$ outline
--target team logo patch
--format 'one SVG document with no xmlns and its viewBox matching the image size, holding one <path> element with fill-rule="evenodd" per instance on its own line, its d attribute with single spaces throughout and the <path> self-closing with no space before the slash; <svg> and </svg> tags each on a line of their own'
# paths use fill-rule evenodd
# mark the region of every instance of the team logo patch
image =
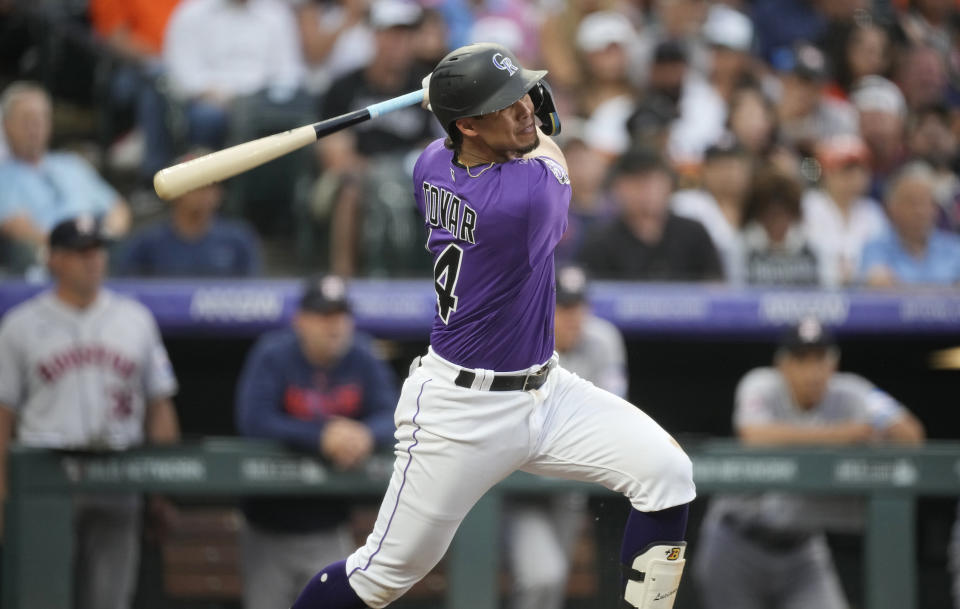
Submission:
<svg viewBox="0 0 960 609">
<path fill-rule="evenodd" d="M 568 175 L 564 168 L 556 162 L 546 157 L 541 157 L 544 162 L 551 171 L 557 180 L 561 185 L 565 184 L 569 184 L 570 180 Z"/>
<path fill-rule="evenodd" d="M 669 561 L 674 561 L 679 559 L 680 553 L 680 547 L 675 547 L 670 549 L 665 559 Z"/>
<path fill-rule="evenodd" d="M 511 77 L 518 71 L 518 67 L 514 65 L 511 58 L 507 57 L 500 53 L 497 53 L 492 56 L 492 61 L 497 69 L 507 71 Z"/>
</svg>

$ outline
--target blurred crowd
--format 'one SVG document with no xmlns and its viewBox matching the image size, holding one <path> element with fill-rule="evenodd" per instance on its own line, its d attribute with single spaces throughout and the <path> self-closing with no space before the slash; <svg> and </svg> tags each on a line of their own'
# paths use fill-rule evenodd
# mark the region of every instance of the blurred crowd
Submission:
<svg viewBox="0 0 960 609">
<path fill-rule="evenodd" d="M 496 41 L 514 50 L 526 66 L 546 68 L 564 123 L 559 140 L 570 162 L 574 201 L 557 261 L 583 263 L 595 277 L 654 281 L 720 281 L 736 284 L 843 285 L 954 284 L 960 277 L 960 182 L 956 174 L 960 128 L 960 15 L 950 0 L 753 0 L 418 0 L 100 0 L 28 3 L 8 0 L 0 5 L 0 29 L 5 35 L 0 83 L 4 143 L 0 141 L 0 265 L 6 274 L 44 274 L 42 243 L 54 222 L 83 212 L 101 216 L 120 241 L 113 256 L 113 273 L 134 276 L 249 276 L 323 270 L 346 276 L 416 276 L 430 272 L 409 180 L 414 157 L 428 141 L 443 134 L 434 117 L 414 106 L 323 138 L 317 145 L 164 206 L 150 194 L 152 173 L 184 158 L 349 111 L 419 88 L 421 80 L 448 50 L 473 41 Z M 86 134 L 94 146 L 77 146 L 84 130 L 60 137 L 53 125 L 63 124 L 71 72 L 85 69 L 95 75 L 82 96 L 93 118 Z"/>
</svg>

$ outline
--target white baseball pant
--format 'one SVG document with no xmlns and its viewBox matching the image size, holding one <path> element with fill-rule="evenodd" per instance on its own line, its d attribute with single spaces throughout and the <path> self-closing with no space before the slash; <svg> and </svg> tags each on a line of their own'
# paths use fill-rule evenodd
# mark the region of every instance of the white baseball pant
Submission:
<svg viewBox="0 0 960 609">
<path fill-rule="evenodd" d="M 553 368 L 544 386 L 532 391 L 487 391 L 494 371 L 477 370 L 473 388 L 462 388 L 453 383 L 461 369 L 431 351 L 414 363 L 402 389 L 395 416 L 396 436 L 394 471 L 373 530 L 365 544 L 347 559 L 346 567 L 351 587 L 368 606 L 380 609 L 399 597 L 433 568 L 445 552 L 459 524 L 481 496 L 515 470 L 556 477 L 599 483 L 626 496 L 638 511 L 656 511 L 693 501 L 692 462 L 668 433 L 638 408 L 560 367 Z"/>
</svg>

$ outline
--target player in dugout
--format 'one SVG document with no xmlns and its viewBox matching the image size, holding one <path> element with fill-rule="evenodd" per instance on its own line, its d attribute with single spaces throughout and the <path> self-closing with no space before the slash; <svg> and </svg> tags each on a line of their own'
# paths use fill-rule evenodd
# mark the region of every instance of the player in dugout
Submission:
<svg viewBox="0 0 960 609">
<path fill-rule="evenodd" d="M 345 282 L 340 276 L 328 275 L 310 279 L 306 283 L 292 326 L 263 335 L 252 348 L 238 381 L 235 406 L 237 429 L 245 436 L 275 439 L 309 454 L 320 454 L 337 469 L 351 469 L 362 465 L 378 445 L 387 446 L 393 435 L 393 407 L 396 401 L 396 379 L 388 366 L 374 355 L 369 340 L 356 334 Z M 290 606 L 317 569 L 343 555 L 352 545 L 349 528 L 350 509 L 347 501 L 332 497 L 251 497 L 244 502 L 246 525 L 242 535 L 245 609 L 270 609 Z"/>
<path fill-rule="evenodd" d="M 851 532 L 863 529 L 863 505 L 847 498 L 798 496 L 779 492 L 766 492 L 754 495 L 720 495 L 712 499 L 702 526 L 694 573 L 705 609 L 764 609 L 773 606 L 791 609 L 847 609 L 847 604 L 823 530 Z M 775 367 L 758 368 L 747 373 L 737 387 L 733 417 L 736 434 L 744 444 L 775 446 L 839 446 L 872 442 L 910 444 L 922 443 L 925 434 L 922 424 L 896 400 L 859 375 L 836 372 L 840 354 L 832 335 L 816 318 L 806 318 L 785 334 L 775 355 Z"/>
<path fill-rule="evenodd" d="M 373 530 L 365 544 L 346 559 L 322 569 L 303 590 L 292 609 L 381 609 L 400 597 L 438 563 L 468 511 L 490 488 L 517 470 L 601 484 L 624 495 L 631 502 L 620 558 L 626 572 L 621 594 L 627 606 L 643 609 L 672 609 L 683 568 L 688 505 L 695 497 L 691 460 L 667 432 L 637 407 L 559 366 L 554 341 L 555 286 L 554 251 L 566 227 L 571 190 L 564 154 L 549 136 L 561 127 L 544 72 L 523 68 L 513 53 L 498 44 L 482 43 L 457 48 L 441 60 L 428 79 L 428 103 L 449 137 L 431 142 L 414 165 L 414 190 L 433 258 L 437 307 L 427 354 L 413 360 L 396 409 L 395 469 Z"/>
<path fill-rule="evenodd" d="M 6 492 L 6 450 L 14 437 L 20 445 L 58 449 L 119 450 L 145 443 L 164 444 L 179 440 L 178 418 L 171 399 L 178 387 L 154 317 L 142 304 L 101 287 L 107 267 L 107 237 L 102 224 L 87 215 L 57 223 L 50 232 L 48 265 L 55 282 L 53 288 L 36 295 L 7 312 L 0 325 L 0 506 Z M 138 494 L 78 494 L 74 499 L 76 609 L 128 609 L 132 604 L 139 562 L 141 499 Z M 171 508 L 157 498 L 150 503 L 154 513 Z"/>
</svg>

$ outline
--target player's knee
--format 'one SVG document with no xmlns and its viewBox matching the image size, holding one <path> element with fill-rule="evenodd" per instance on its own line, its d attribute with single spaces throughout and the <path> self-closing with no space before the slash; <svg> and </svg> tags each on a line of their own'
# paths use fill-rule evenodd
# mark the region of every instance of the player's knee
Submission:
<svg viewBox="0 0 960 609">
<path fill-rule="evenodd" d="M 646 505 L 642 506 L 643 511 L 657 510 L 691 501 L 695 496 L 695 490 L 692 462 L 688 455 L 676 444 L 671 444 L 669 448 L 658 452 L 654 455 L 647 455 L 644 470 L 646 471 L 644 479 L 648 481 L 644 486 L 643 493 Z"/>
</svg>

